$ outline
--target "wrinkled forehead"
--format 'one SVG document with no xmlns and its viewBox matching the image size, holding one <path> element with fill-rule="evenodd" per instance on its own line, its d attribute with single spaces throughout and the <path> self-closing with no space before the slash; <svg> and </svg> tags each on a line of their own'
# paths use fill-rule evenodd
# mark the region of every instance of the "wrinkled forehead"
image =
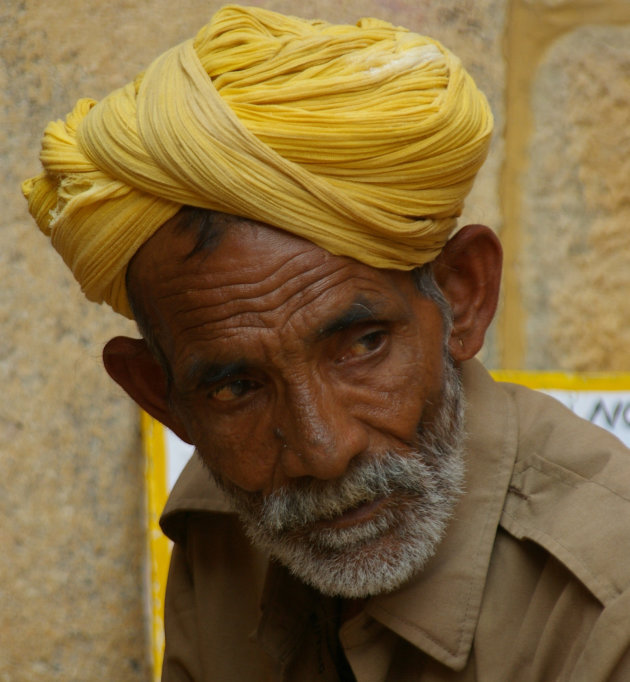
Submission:
<svg viewBox="0 0 630 682">
<path fill-rule="evenodd" d="M 221 213 L 208 212 L 201 220 L 197 214 L 193 219 L 187 213 L 181 213 L 165 223 L 137 252 L 130 264 L 127 279 L 134 292 L 147 300 L 154 298 L 163 287 L 179 282 L 184 289 L 191 279 L 205 278 L 211 286 L 224 287 L 241 282 L 245 284 L 268 279 L 284 263 L 307 258 L 328 262 L 336 258 L 323 249 L 306 240 L 270 226 L 251 220 Z M 352 261 L 340 256 L 338 261 Z M 230 296 L 226 289 L 224 297 Z"/>
<path fill-rule="evenodd" d="M 217 234 L 207 247 L 198 248 L 199 243 L 198 231 L 187 227 L 176 220 L 169 221 L 141 248 L 131 264 L 128 279 L 129 289 L 135 303 L 139 303 L 152 326 L 161 328 L 194 324 L 197 313 L 208 321 L 238 314 L 287 309 L 287 315 L 293 309 L 311 303 L 317 308 L 319 298 L 336 297 L 342 299 L 362 294 L 376 298 L 387 297 L 387 289 L 397 289 L 400 282 L 410 280 L 408 273 L 376 269 L 346 257 L 333 255 L 311 242 L 257 222 L 220 214 L 211 227 Z"/>
</svg>

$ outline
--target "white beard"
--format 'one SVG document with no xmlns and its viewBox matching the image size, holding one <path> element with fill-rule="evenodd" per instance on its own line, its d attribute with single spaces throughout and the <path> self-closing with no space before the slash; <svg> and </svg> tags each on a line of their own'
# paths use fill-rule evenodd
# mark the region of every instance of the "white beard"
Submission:
<svg viewBox="0 0 630 682">
<path fill-rule="evenodd" d="M 396 589 L 422 568 L 433 554 L 444 534 L 455 504 L 460 495 L 464 474 L 463 437 L 463 399 L 459 377 L 449 360 L 446 364 L 442 402 L 432 423 L 421 425 L 415 447 L 395 452 L 373 453 L 351 464 L 343 477 L 330 481 L 307 480 L 277 491 L 265 497 L 217 481 L 229 494 L 249 536 L 254 544 L 276 558 L 301 579 L 326 595 L 348 598 L 362 598 Z M 344 528 L 316 527 L 317 522 L 335 519 L 349 510 L 382 498 L 383 502 L 371 518 Z"/>
</svg>

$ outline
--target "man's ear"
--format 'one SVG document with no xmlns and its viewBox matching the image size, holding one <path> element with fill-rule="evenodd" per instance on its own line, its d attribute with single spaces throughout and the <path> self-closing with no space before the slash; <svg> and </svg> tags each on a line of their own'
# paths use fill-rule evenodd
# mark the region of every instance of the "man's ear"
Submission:
<svg viewBox="0 0 630 682">
<path fill-rule="evenodd" d="M 145 411 L 169 428 L 183 440 L 190 443 L 186 430 L 171 408 L 168 398 L 168 385 L 164 370 L 150 352 L 144 339 L 134 339 L 127 337 L 115 337 L 106 344 L 103 351 L 103 360 L 107 372 L 129 395 Z"/>
<path fill-rule="evenodd" d="M 502 250 L 499 240 L 489 228 L 482 225 L 470 225 L 463 228 L 450 239 L 434 263 L 434 272 L 435 278 L 451 307 L 453 315 L 453 328 L 449 342 L 449 350 L 454 360 L 460 362 L 474 356 L 482 347 L 486 330 L 492 320 L 497 307 L 502 267 Z"/>
</svg>

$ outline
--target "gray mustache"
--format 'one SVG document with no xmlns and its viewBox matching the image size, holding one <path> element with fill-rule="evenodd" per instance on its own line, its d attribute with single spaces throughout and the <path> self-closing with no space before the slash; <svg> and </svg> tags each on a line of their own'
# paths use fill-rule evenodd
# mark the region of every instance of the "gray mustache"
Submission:
<svg viewBox="0 0 630 682">
<path fill-rule="evenodd" d="M 421 461 L 421 454 L 417 452 L 415 457 L 403 456 L 397 453 L 388 452 L 359 462 L 340 479 L 332 481 L 312 481 L 277 491 L 266 497 L 258 511 L 260 525 L 265 527 L 268 532 L 283 534 L 320 521 L 331 520 L 356 507 L 390 495 L 395 492 L 419 494 L 427 494 L 427 488 L 418 485 L 419 480 L 433 477 L 432 467 Z"/>
</svg>

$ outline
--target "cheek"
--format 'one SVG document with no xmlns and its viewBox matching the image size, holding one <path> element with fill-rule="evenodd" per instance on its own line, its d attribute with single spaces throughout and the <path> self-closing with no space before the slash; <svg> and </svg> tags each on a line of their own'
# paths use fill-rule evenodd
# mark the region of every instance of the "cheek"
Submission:
<svg viewBox="0 0 630 682">
<path fill-rule="evenodd" d="M 399 382 L 393 382 L 391 388 L 385 393 L 386 399 L 380 402 L 379 409 L 373 422 L 380 431 L 392 435 L 406 444 L 413 444 L 416 438 L 418 427 L 420 423 L 431 419 L 434 410 L 441 402 L 441 386 L 440 375 L 432 372 L 430 376 L 419 371 L 418 365 L 409 366 L 409 373 L 402 374 Z"/>
<path fill-rule="evenodd" d="M 408 444 L 415 441 L 419 423 L 431 419 L 435 409 L 441 404 L 443 381 L 443 359 L 441 339 L 427 343 L 419 342 L 420 336 L 411 334 L 407 342 L 399 345 L 396 354 L 364 384 L 364 405 L 370 409 L 372 426 L 377 430 L 391 435 Z"/>
<path fill-rule="evenodd" d="M 268 489 L 272 483 L 278 452 L 278 444 L 268 435 L 272 432 L 262 424 L 262 420 L 243 419 L 226 425 L 216 421 L 211 424 L 211 418 L 205 418 L 198 414 L 192 415 L 188 412 L 189 433 L 198 452 L 206 465 L 218 479 L 229 482 L 249 492 L 253 492 Z"/>
</svg>

